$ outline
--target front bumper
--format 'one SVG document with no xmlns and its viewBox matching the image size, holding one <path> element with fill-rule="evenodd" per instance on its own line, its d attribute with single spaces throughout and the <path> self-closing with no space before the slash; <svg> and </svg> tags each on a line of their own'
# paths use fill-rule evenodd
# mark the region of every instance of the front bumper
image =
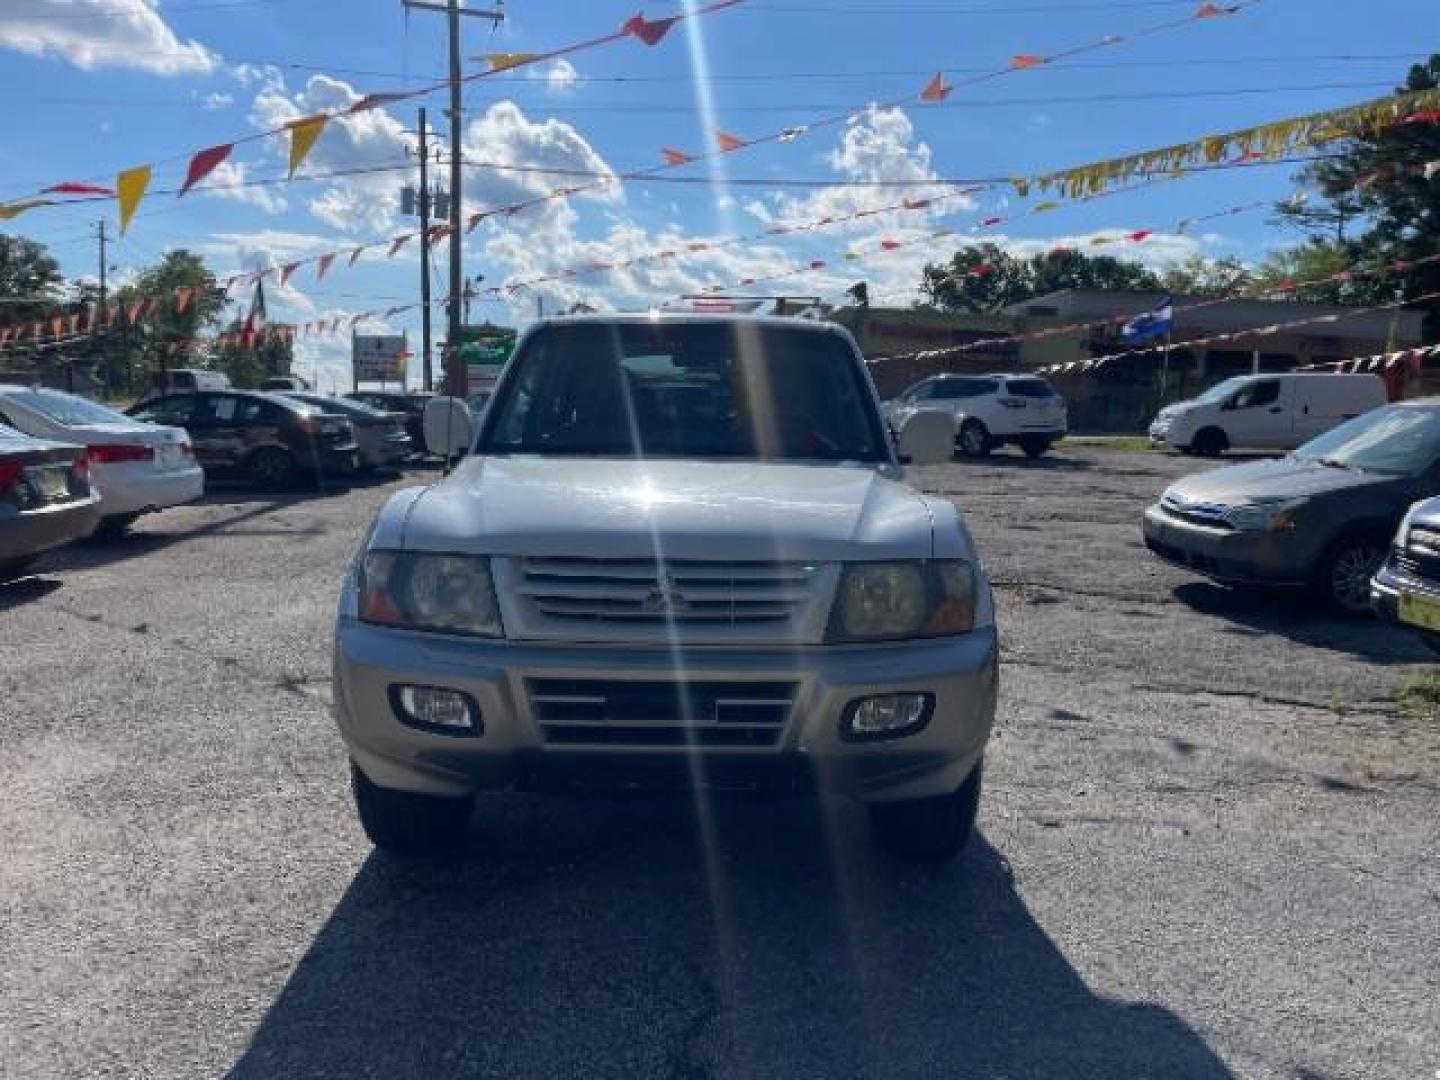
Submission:
<svg viewBox="0 0 1440 1080">
<path fill-rule="evenodd" d="M 1291 533 L 1256 530 L 1233 530 L 1202 526 L 1173 517 L 1156 504 L 1145 510 L 1142 529 L 1145 544 L 1153 554 L 1169 562 L 1218 581 L 1235 584 L 1302 585 L 1309 581 L 1310 566 Z"/>
<path fill-rule="evenodd" d="M 792 789 L 822 788 L 870 801 L 921 798 L 955 791 L 979 761 L 993 725 L 997 692 L 997 637 L 992 627 L 958 638 L 880 646 L 800 646 L 788 651 L 699 648 L 679 653 L 653 648 L 537 645 L 473 640 L 379 628 L 342 617 L 337 628 L 334 653 L 335 713 L 342 737 L 359 768 L 380 786 L 432 794 L 462 795 L 486 788 L 545 786 L 558 777 L 600 787 L 631 786 L 641 775 L 656 774 L 697 786 L 761 790 L 778 785 Z M 774 745 L 718 749 L 696 745 L 634 746 L 555 744 L 547 741 L 529 693 L 532 679 L 713 683 L 776 680 L 795 685 L 788 717 Z M 391 709 L 389 686 L 408 682 L 467 692 L 480 708 L 485 730 L 479 737 L 432 733 L 403 725 Z M 840 719 L 847 705 L 865 695 L 907 692 L 933 693 L 936 702 L 928 724 L 912 735 L 876 742 L 847 742 L 840 737 Z"/>
<path fill-rule="evenodd" d="M 100 498 L 92 493 L 88 498 L 33 510 L 0 519 L 0 560 L 22 559 L 88 536 L 94 531 L 100 516 Z"/>
<path fill-rule="evenodd" d="M 1399 599 L 1402 592 L 1423 596 L 1440 602 L 1440 582 L 1407 571 L 1397 564 L 1393 549 L 1372 580 L 1370 594 L 1371 606 L 1378 617 L 1387 622 L 1399 625 L 1418 634 L 1440 648 L 1440 634 L 1401 621 L 1399 617 Z"/>
</svg>

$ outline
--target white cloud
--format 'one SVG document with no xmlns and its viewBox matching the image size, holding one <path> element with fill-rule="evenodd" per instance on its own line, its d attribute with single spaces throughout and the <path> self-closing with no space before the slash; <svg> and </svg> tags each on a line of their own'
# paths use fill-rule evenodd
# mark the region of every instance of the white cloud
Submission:
<svg viewBox="0 0 1440 1080">
<path fill-rule="evenodd" d="M 548 88 L 554 93 L 566 93 L 573 88 L 578 78 L 578 71 L 567 59 L 562 58 L 555 60 L 547 70 L 544 77 Z"/>
<path fill-rule="evenodd" d="M 29 55 L 57 57 L 85 70 L 107 67 L 127 68 L 162 75 L 209 73 L 216 67 L 219 58 L 197 41 L 181 41 L 161 16 L 154 0 L 6 0 L 0 7 L 0 45 Z"/>
<path fill-rule="evenodd" d="M 197 188 L 196 193 L 223 199 L 254 207 L 274 216 L 288 210 L 288 202 L 275 187 L 265 185 L 245 186 L 248 166 L 244 163 L 225 161 L 215 168 L 207 178 L 204 186 Z"/>
<path fill-rule="evenodd" d="M 206 111 L 218 111 L 228 108 L 234 104 L 235 98 L 229 92 L 213 91 L 197 97 L 202 109 Z"/>
</svg>

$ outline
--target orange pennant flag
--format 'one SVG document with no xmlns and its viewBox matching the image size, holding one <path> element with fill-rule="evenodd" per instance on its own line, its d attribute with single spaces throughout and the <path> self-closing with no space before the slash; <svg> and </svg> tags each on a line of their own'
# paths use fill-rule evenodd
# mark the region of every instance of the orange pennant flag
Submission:
<svg viewBox="0 0 1440 1080">
<path fill-rule="evenodd" d="M 348 263 L 349 266 L 353 266 L 359 258 L 365 249 L 364 246 L 354 248 L 351 254 Z"/>
<path fill-rule="evenodd" d="M 931 102 L 937 102 L 945 100 L 952 93 L 952 88 L 946 85 L 942 72 L 937 72 L 932 79 L 922 90 L 920 96 L 922 101 Z"/>
<path fill-rule="evenodd" d="M 142 198 L 151 181 L 152 169 L 148 164 L 126 170 L 118 174 L 116 185 L 119 209 L 120 234 L 124 235 Z"/>
<path fill-rule="evenodd" d="M 1036 54 L 1018 54 L 1013 56 L 1010 62 L 1011 68 L 1016 69 L 1030 68 L 1042 65 L 1046 62 L 1044 57 Z"/>
<path fill-rule="evenodd" d="M 1216 18 L 1236 13 L 1239 9 L 1235 7 L 1226 8 L 1210 2 L 1202 3 L 1195 13 L 1194 18 L 1199 19 Z"/>
<path fill-rule="evenodd" d="M 479 211 L 470 215 L 467 222 L 466 233 L 467 235 L 472 232 L 478 225 L 485 215 Z"/>
<path fill-rule="evenodd" d="M 682 151 L 670 148 L 662 148 L 661 153 L 667 165 L 672 166 L 677 166 L 685 164 L 693 160 L 690 155 Z"/>
<path fill-rule="evenodd" d="M 737 137 L 722 131 L 717 133 L 717 142 L 722 152 L 731 152 L 739 149 L 747 145 L 744 141 Z"/>
<path fill-rule="evenodd" d="M 405 234 L 394 239 L 390 246 L 387 257 L 392 257 L 412 238 L 414 234 Z"/>
<path fill-rule="evenodd" d="M 328 122 L 328 117 L 324 115 L 317 115 L 293 121 L 286 125 L 291 132 L 291 143 L 289 155 L 288 176 L 292 177 L 298 167 L 308 155 Z"/>
<path fill-rule="evenodd" d="M 331 252 L 322 255 L 318 258 L 316 266 L 316 280 L 318 284 L 324 277 L 335 257 L 335 253 Z"/>
<path fill-rule="evenodd" d="M 279 277 L 279 287 L 284 288 L 287 284 L 294 271 L 302 264 L 298 261 L 284 265 L 281 269 Z"/>
<path fill-rule="evenodd" d="M 52 205 L 54 200 L 35 198 L 0 205 L 0 219 L 11 219 L 28 210 L 41 206 Z"/>
<path fill-rule="evenodd" d="M 489 63 L 491 71 L 501 71 L 531 63 L 539 59 L 539 54 L 518 52 L 502 52 L 485 54 L 484 59 Z"/>
<path fill-rule="evenodd" d="M 195 291 L 193 287 L 180 287 L 175 291 L 174 306 L 175 315 L 182 315 L 188 307 Z"/>
</svg>

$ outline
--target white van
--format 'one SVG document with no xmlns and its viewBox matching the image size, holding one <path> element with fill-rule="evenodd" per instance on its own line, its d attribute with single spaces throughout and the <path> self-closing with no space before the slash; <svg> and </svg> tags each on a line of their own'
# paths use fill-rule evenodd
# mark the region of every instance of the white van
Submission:
<svg viewBox="0 0 1440 1080">
<path fill-rule="evenodd" d="M 1148 431 L 1152 442 L 1203 456 L 1217 456 L 1231 448 L 1289 451 L 1341 423 L 1388 402 L 1385 385 L 1380 376 L 1368 374 L 1283 373 L 1279 374 L 1237 376 L 1219 383 L 1195 399 L 1163 407 Z"/>
<path fill-rule="evenodd" d="M 167 370 L 155 379 L 154 395 L 203 391 L 215 391 L 229 389 L 231 384 L 227 376 L 222 372 L 200 369 L 178 369 Z"/>
</svg>

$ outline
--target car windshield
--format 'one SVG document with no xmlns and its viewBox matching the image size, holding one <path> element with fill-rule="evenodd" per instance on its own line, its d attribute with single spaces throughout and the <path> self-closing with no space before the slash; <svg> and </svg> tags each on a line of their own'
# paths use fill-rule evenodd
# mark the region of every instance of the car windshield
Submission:
<svg viewBox="0 0 1440 1080">
<path fill-rule="evenodd" d="M 9 399 L 62 425 L 77 426 L 100 424 L 119 424 L 134 425 L 136 420 L 116 410 L 75 395 L 60 391 L 37 388 L 8 394 Z"/>
<path fill-rule="evenodd" d="M 1296 459 L 1384 474 L 1409 475 L 1428 469 L 1440 456 L 1440 409 L 1400 405 L 1395 405 L 1373 410 L 1345 423 L 1299 447 L 1293 454 Z"/>
<path fill-rule="evenodd" d="M 659 457 L 716 457 L 779 460 L 887 461 L 888 451 L 867 381 L 855 355 L 841 337 L 807 328 L 752 324 L 662 321 L 650 323 L 557 325 L 532 334 L 513 362 L 514 368 L 489 406 L 479 446 L 480 452 Z"/>
<path fill-rule="evenodd" d="M 1240 376 L 1224 380 L 1209 389 L 1195 399 L 1196 402 L 1204 404 L 1218 404 L 1240 389 L 1251 380 L 1249 376 Z"/>
</svg>

